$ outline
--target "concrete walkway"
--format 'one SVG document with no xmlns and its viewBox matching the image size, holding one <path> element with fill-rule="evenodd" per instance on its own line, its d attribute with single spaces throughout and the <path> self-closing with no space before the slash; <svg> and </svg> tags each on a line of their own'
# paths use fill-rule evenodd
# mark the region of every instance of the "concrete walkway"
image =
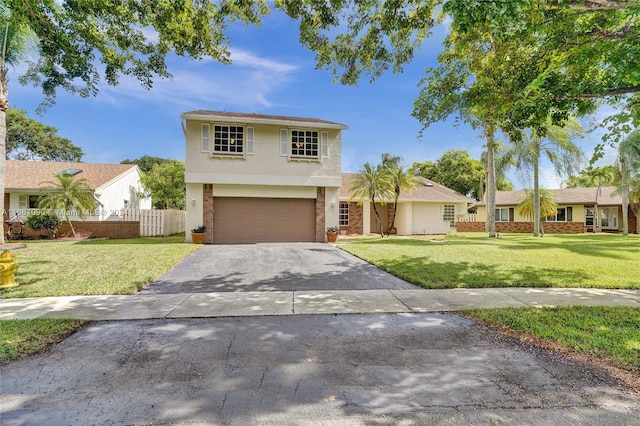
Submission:
<svg viewBox="0 0 640 426">
<path fill-rule="evenodd" d="M 263 315 L 280 316 L 318 314 L 363 314 L 440 312 L 455 311 L 468 308 L 531 307 L 573 305 L 600 305 L 640 307 L 640 290 L 622 290 L 562 288 L 485 288 L 481 289 L 412 290 L 390 289 L 314 291 L 273 291 L 157 294 L 141 293 L 130 296 L 79 296 L 9 299 L 0 299 L 0 319 L 58 318 L 67 317 L 99 321 L 105 320 L 231 317 Z"/>
</svg>

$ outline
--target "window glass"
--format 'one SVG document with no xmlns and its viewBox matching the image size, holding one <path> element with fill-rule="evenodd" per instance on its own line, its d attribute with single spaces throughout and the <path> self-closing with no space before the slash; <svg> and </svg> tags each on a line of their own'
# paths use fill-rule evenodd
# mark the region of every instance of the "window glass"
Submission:
<svg viewBox="0 0 640 426">
<path fill-rule="evenodd" d="M 296 157 L 309 157 L 318 158 L 318 131 L 302 130 L 291 130 L 291 156 Z"/>
<path fill-rule="evenodd" d="M 217 153 L 234 154 L 242 154 L 244 145 L 244 127 L 238 126 L 216 125 L 214 128 L 214 142 L 213 151 Z"/>
<path fill-rule="evenodd" d="M 339 205 L 339 225 L 342 226 L 348 226 L 349 224 L 349 204 L 346 202 L 340 202 Z"/>
</svg>

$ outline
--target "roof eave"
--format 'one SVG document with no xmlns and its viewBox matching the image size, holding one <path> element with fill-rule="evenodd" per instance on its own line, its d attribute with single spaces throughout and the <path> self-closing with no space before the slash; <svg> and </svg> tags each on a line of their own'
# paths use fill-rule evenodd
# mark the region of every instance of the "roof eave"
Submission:
<svg viewBox="0 0 640 426">
<path fill-rule="evenodd" d="M 311 121 L 299 121 L 275 119 L 244 117 L 235 117 L 211 115 L 189 114 L 181 114 L 180 118 L 182 119 L 198 121 L 216 121 L 232 123 L 234 122 L 248 124 L 279 125 L 289 127 L 304 127 L 328 129 L 346 130 L 349 126 L 338 123 L 319 122 Z"/>
</svg>

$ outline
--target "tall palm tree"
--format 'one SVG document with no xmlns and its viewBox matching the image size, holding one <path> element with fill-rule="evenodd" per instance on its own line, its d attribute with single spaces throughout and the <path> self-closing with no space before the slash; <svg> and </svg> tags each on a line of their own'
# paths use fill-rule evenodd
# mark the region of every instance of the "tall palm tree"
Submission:
<svg viewBox="0 0 640 426">
<path fill-rule="evenodd" d="M 540 160 L 543 155 L 550 161 L 558 175 L 566 174 L 571 175 L 577 172 L 583 159 L 583 155 L 580 148 L 571 140 L 576 137 L 582 137 L 584 129 L 579 121 L 574 117 L 570 117 L 564 127 L 552 125 L 550 118 L 547 123 L 546 136 L 541 138 L 535 131 L 523 132 L 521 141 L 514 143 L 516 154 L 516 167 L 521 170 L 531 169 L 533 173 L 534 215 L 533 219 L 534 225 L 534 236 L 539 236 L 541 220 L 540 209 L 540 197 L 539 174 Z"/>
<path fill-rule="evenodd" d="M 380 215 L 376 207 L 376 202 L 380 202 L 383 206 L 386 200 L 391 198 L 393 193 L 390 174 L 388 169 L 382 166 L 374 167 L 367 162 L 360 171 L 353 176 L 350 184 L 351 200 L 358 199 L 358 202 L 361 206 L 365 200 L 371 200 L 381 237 L 384 237 L 384 234 Z"/>
<path fill-rule="evenodd" d="M 506 174 L 510 167 L 515 165 L 514 158 L 514 150 L 500 141 L 496 141 L 494 152 L 495 178 L 496 184 L 496 189 L 503 190 L 509 190 L 505 187 L 512 187 L 507 179 Z M 478 193 L 479 199 L 484 199 L 486 181 L 488 172 L 487 165 L 488 150 L 484 150 L 481 154 L 480 160 L 484 166 L 485 172 L 479 182 Z"/>
<path fill-rule="evenodd" d="M 74 237 L 76 237 L 76 233 L 70 218 L 70 212 L 74 211 L 81 219 L 85 219 L 86 213 L 95 209 L 96 203 L 94 192 L 89 186 L 86 179 L 81 179 L 75 180 L 72 175 L 59 173 L 55 175 L 57 181 L 48 181 L 41 183 L 50 185 L 42 189 L 42 193 L 38 203 L 38 208 L 58 210 L 62 212 L 62 215 L 69 225 Z"/>
<path fill-rule="evenodd" d="M 623 229 L 623 235 L 628 235 L 628 226 L 629 192 L 629 182 L 640 173 L 640 129 L 636 129 L 627 136 L 619 145 L 617 161 L 618 168 L 621 178 L 621 185 L 619 189 L 621 195 L 622 201 Z"/>
<path fill-rule="evenodd" d="M 557 204 L 553 192 L 547 189 L 539 188 L 539 203 L 538 205 L 541 216 L 546 217 L 557 214 Z M 536 204 L 535 201 L 535 194 L 533 190 L 527 190 L 524 196 L 519 201 L 517 208 L 520 215 L 528 218 L 534 221 L 535 209 Z"/>
<path fill-rule="evenodd" d="M 390 235 L 395 225 L 399 197 L 402 190 L 406 190 L 410 191 L 419 185 L 419 181 L 413 173 L 403 167 L 405 166 L 400 162 L 389 167 L 388 167 L 390 182 L 393 188 L 393 193 L 394 201 L 392 217 L 388 227 L 387 234 Z"/>
<path fill-rule="evenodd" d="M 4 5 L 0 5 L 0 22 L 2 22 L 0 29 L 0 194 L 4 194 L 5 190 L 6 160 L 6 136 L 7 132 L 6 123 L 6 112 L 9 106 L 8 95 L 8 65 L 13 65 L 23 58 L 26 51 L 27 41 L 27 32 L 23 28 L 12 23 L 10 19 L 10 12 Z M 5 211 L 4 200 L 4 196 L 0 196 L 0 211 Z M 4 244 L 4 232 L 0 232 L 0 244 Z"/>
</svg>

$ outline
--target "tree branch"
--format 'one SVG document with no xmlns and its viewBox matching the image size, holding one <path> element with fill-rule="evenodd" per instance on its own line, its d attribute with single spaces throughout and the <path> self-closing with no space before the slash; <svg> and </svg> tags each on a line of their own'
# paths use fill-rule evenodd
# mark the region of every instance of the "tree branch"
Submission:
<svg viewBox="0 0 640 426">
<path fill-rule="evenodd" d="M 573 1 L 568 7 L 571 9 L 581 11 L 598 11 L 615 10 L 638 6 L 638 3 L 604 0 L 587 0 L 584 2 Z M 556 5 L 547 5 L 546 10 L 556 10 L 564 8 L 566 6 Z"/>
<path fill-rule="evenodd" d="M 563 99 L 593 99 L 625 94 L 634 93 L 640 92 L 640 86 L 631 86 L 629 87 L 624 87 L 610 90 L 604 93 L 587 93 L 576 95 L 571 95 L 559 96 L 556 98 Z"/>
</svg>

